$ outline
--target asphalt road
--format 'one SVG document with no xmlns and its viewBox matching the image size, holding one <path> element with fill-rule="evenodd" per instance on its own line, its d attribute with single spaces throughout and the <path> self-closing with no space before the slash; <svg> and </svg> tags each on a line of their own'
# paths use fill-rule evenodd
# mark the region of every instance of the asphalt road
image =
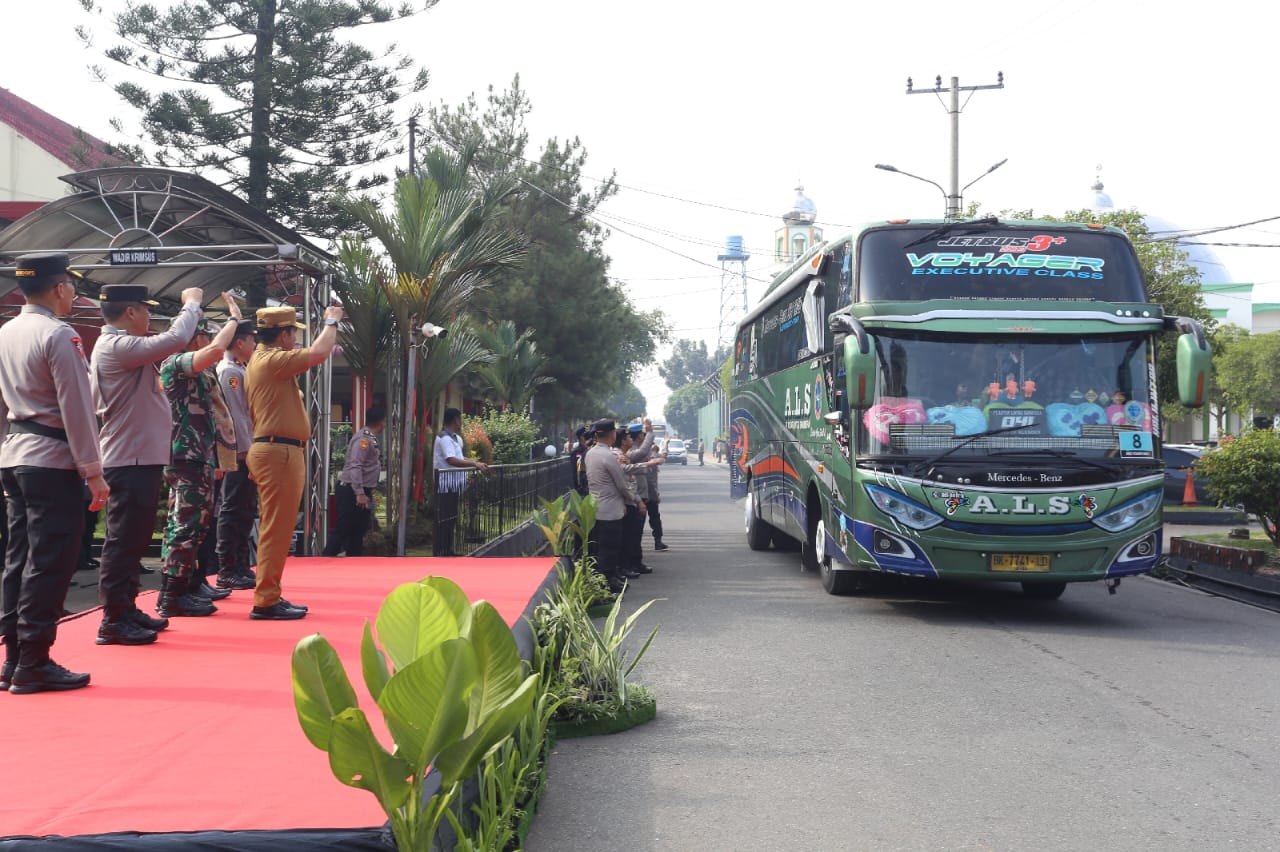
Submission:
<svg viewBox="0 0 1280 852">
<path fill-rule="evenodd" d="M 815 576 L 800 572 L 798 553 L 752 552 L 746 547 L 739 504 L 728 500 L 725 467 L 663 470 L 663 513 L 672 550 L 645 556 L 656 572 L 635 582 L 632 602 L 660 598 L 641 622 L 662 629 L 634 677 L 656 691 L 658 719 L 624 734 L 558 742 L 549 780 L 527 847 L 532 852 L 579 850 L 1249 850 L 1280 849 L 1280 616 L 1148 578 L 1126 580 L 1114 597 L 1100 584 L 1072 585 L 1059 602 L 1026 602 L 1012 585 L 970 589 L 910 585 L 864 597 L 828 597 Z"/>
</svg>

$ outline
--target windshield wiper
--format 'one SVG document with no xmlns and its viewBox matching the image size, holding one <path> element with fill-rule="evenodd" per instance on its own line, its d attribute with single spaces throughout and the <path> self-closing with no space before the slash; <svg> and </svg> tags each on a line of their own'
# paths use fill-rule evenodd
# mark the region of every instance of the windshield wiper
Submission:
<svg viewBox="0 0 1280 852">
<path fill-rule="evenodd" d="M 938 462 L 957 451 L 981 438 L 1017 431 L 1028 428 L 1037 424 L 1025 423 L 988 431 L 970 436 L 954 446 L 933 457 L 912 465 L 909 469 L 912 475 Z"/>
<path fill-rule="evenodd" d="M 1039 448 L 1037 449 L 1015 450 L 1004 451 L 1001 455 L 1012 456 L 1033 456 L 1037 455 L 1064 458 L 1070 458 L 1084 465 L 1111 473 L 1126 469 L 1124 465 L 1096 461 L 1079 456 L 1075 451 L 1052 448 Z"/>
<path fill-rule="evenodd" d="M 904 250 L 942 236 L 960 227 L 988 226 L 999 225 L 998 217 L 990 216 L 978 219 L 948 222 L 929 232 L 923 236 L 904 245 Z"/>
</svg>

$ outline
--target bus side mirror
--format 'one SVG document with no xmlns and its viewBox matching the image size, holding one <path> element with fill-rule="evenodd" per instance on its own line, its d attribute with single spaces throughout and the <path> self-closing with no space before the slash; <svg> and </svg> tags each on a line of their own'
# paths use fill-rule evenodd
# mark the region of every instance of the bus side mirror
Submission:
<svg viewBox="0 0 1280 852">
<path fill-rule="evenodd" d="M 837 314 L 830 317 L 830 325 L 833 331 L 845 334 L 842 353 L 846 377 L 846 395 L 848 408 L 857 410 L 866 409 L 874 403 L 878 363 L 874 339 L 857 319 L 845 314 Z"/>
<path fill-rule="evenodd" d="M 1200 324 L 1194 320 L 1178 317 L 1174 318 L 1177 329 L 1182 332 L 1178 337 L 1176 349 L 1177 384 L 1180 401 L 1185 407 L 1196 408 L 1203 406 L 1210 381 L 1211 371 L 1211 352 Z"/>
</svg>

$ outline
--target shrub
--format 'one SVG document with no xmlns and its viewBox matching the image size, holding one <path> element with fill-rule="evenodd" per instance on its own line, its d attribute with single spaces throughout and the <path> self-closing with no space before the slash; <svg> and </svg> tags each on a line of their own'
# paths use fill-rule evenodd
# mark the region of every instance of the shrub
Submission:
<svg viewBox="0 0 1280 852">
<path fill-rule="evenodd" d="M 1239 505 L 1248 513 L 1257 517 L 1274 546 L 1280 546 L 1276 524 L 1280 517 L 1280 434 L 1270 430 L 1253 430 L 1202 456 L 1196 464 L 1196 469 L 1206 476 L 1209 495 L 1225 505 Z"/>
<path fill-rule="evenodd" d="M 469 458 L 476 459 L 488 464 L 494 462 L 494 447 L 483 422 L 476 418 L 465 418 L 462 433 L 464 451 Z"/>
<path fill-rule="evenodd" d="M 500 412 L 489 408 L 482 418 L 467 418 L 464 429 L 479 423 L 491 444 L 492 459 L 484 459 L 499 464 L 516 464 L 529 462 L 531 447 L 539 439 L 540 427 L 525 415 L 512 411 Z"/>
</svg>

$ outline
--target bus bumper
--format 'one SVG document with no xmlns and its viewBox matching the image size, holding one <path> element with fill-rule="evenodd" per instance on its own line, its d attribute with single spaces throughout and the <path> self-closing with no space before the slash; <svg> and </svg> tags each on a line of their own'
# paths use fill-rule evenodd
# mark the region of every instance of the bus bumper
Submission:
<svg viewBox="0 0 1280 852">
<path fill-rule="evenodd" d="M 1011 526 L 1007 536 L 952 537 L 945 540 L 930 541 L 928 534 L 908 534 L 906 530 L 884 528 L 851 519 L 853 535 L 845 551 L 853 568 L 912 576 L 967 581 L 1040 581 L 1077 582 L 1135 575 L 1150 572 L 1162 558 L 1162 527 L 1145 525 L 1126 536 L 1115 536 L 1100 530 L 1056 536 L 1027 536 Z M 1023 560 L 1008 559 L 1014 555 L 1034 558 Z"/>
</svg>

